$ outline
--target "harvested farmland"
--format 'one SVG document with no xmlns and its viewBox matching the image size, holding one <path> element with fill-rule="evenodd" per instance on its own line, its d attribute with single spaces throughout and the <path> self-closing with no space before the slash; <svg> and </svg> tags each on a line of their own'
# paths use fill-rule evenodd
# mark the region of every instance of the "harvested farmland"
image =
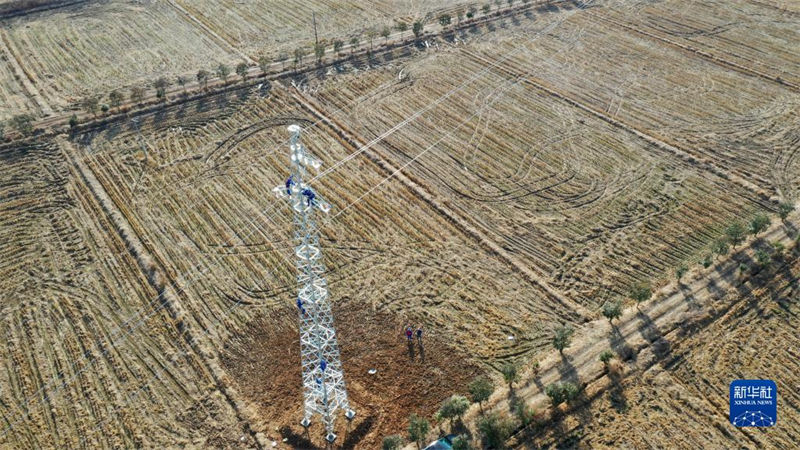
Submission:
<svg viewBox="0 0 800 450">
<path fill-rule="evenodd" d="M 409 23 L 420 18 L 432 23 L 439 14 L 450 12 L 454 18 L 456 9 L 464 11 L 468 2 L 461 0 L 445 0 L 434 2 L 420 2 L 411 0 L 349 1 L 340 2 L 327 0 L 306 2 L 293 2 L 262 0 L 250 2 L 241 2 L 233 0 L 214 1 L 204 0 L 176 0 L 178 4 L 194 17 L 234 46 L 254 58 L 262 54 L 275 57 L 282 53 L 289 55 L 299 46 L 309 46 L 314 40 L 314 29 L 308 11 L 316 12 L 317 35 L 323 40 L 343 39 L 350 36 L 360 36 L 361 41 L 367 41 L 365 30 L 372 29 L 375 33 L 374 39 L 377 44 L 383 40 L 378 34 L 384 26 L 392 27 L 397 20 Z"/>
<path fill-rule="evenodd" d="M 776 267 L 760 272 L 731 289 L 688 292 L 685 299 L 691 306 L 684 324 L 668 334 L 654 326 L 642 326 L 637 333 L 649 339 L 657 339 L 661 346 L 654 345 L 635 359 L 614 363 L 608 376 L 610 387 L 596 393 L 590 402 L 559 419 L 535 439 L 520 437 L 515 448 L 537 448 L 554 445 L 600 448 L 635 447 L 735 447 L 781 448 L 794 447 L 800 431 L 800 417 L 797 413 L 800 398 L 796 389 L 798 336 L 792 324 L 798 318 L 797 284 L 800 268 L 796 250 L 787 260 L 778 262 Z M 759 379 L 774 379 L 778 387 L 780 424 L 770 429 L 744 428 L 734 429 L 728 421 L 728 385 L 732 379 Z M 692 421 L 691 433 L 676 417 Z M 743 257 L 741 262 L 752 263 L 751 258 Z M 764 249 L 765 241 L 756 245 Z"/>
<path fill-rule="evenodd" d="M 380 448 L 388 435 L 402 434 L 409 448 L 449 434 L 463 434 L 475 448 L 600 447 L 791 447 L 798 440 L 796 346 L 797 223 L 800 83 L 796 7 L 758 0 L 627 2 L 623 1 L 493 2 L 486 5 L 450 0 L 427 2 L 116 1 L 32 3 L 30 11 L 0 19 L 0 117 L 5 135 L 0 140 L 0 238 L 2 283 L 0 365 L 0 448 L 325 448 Z M 736 428 L 727 418 L 727 385 L 738 378 L 772 378 L 781 388 L 778 425 L 770 429 Z M 326 430 L 319 414 L 300 424 L 312 397 L 340 400 L 345 389 L 355 415 Z M 289 129 L 323 165 L 307 174 L 302 147 L 290 147 Z M 314 42 L 313 16 L 327 52 L 284 57 Z M 331 39 L 360 40 L 333 59 Z M 425 38 L 413 39 L 411 29 L 382 28 L 421 21 Z M 413 414 L 430 422 L 415 435 Z M 161 76 L 170 85 L 156 93 L 153 82 Z M 211 71 L 209 84 L 196 76 L 199 69 Z M 113 107 L 109 91 L 125 94 Z M 149 88 L 136 100 L 132 87 Z"/>
<path fill-rule="evenodd" d="M 235 61 L 235 56 L 220 43 L 188 23 L 180 13 L 165 2 L 149 2 L 145 3 L 112 1 L 72 6 L 41 14 L 10 20 L 0 32 L 12 56 L 18 60 L 36 87 L 53 107 L 65 108 L 81 100 L 86 96 L 99 96 L 114 89 L 123 89 L 135 85 L 149 85 L 159 76 L 172 76 L 180 74 L 192 74 L 202 68 L 211 69 L 220 63 Z"/>
<path fill-rule="evenodd" d="M 116 233 L 106 233 L 115 228 L 73 165 L 56 144 L 24 145 L 0 151 L 3 167 L 0 217 L 4 262 L 0 271 L 3 280 L 2 327 L 2 369 L 0 376 L 3 422 L 0 446 L 12 448 L 132 446 L 155 447 L 195 442 L 191 428 L 220 443 L 238 441 L 242 433 L 231 407 L 216 389 L 209 371 L 179 333 L 142 270 L 142 261 L 137 262 Z M 188 420 L 193 409 L 214 412 L 218 420 Z M 135 411 L 151 411 L 145 416 Z"/>
<path fill-rule="evenodd" d="M 393 71 L 376 71 L 336 80 L 318 94 L 319 100 L 367 142 L 417 110 L 426 112 L 375 146 L 398 165 L 410 163 L 408 171 L 475 225 L 494 237 L 500 244 L 535 270 L 542 279 L 593 310 L 614 294 L 623 294 L 635 282 L 661 277 L 678 264 L 698 258 L 721 227 L 739 214 L 768 206 L 756 194 L 721 176 L 706 176 L 692 164 L 630 131 L 606 121 L 502 71 L 483 72 L 494 61 L 473 58 L 471 46 L 430 54 Z M 519 64 L 529 66 L 559 57 L 564 53 L 554 46 L 553 54 L 538 54 Z M 459 93 L 429 108 L 430 102 L 458 89 Z M 354 100 L 389 83 L 363 103 Z M 462 81 L 478 74 L 480 78 L 461 89 Z M 397 72 L 407 77 L 399 81 Z"/>
<path fill-rule="evenodd" d="M 0 61 L 4 62 L 0 66 L 0 121 L 4 121 L 9 119 L 14 115 L 37 112 L 35 103 L 31 101 L 23 86 L 17 78 L 13 68 L 9 62 L 9 58 L 11 57 L 4 46 L 0 46 Z"/>
</svg>

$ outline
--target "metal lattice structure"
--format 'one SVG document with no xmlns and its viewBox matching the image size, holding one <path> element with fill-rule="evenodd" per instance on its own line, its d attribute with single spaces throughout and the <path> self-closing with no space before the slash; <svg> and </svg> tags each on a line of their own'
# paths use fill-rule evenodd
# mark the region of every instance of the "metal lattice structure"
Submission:
<svg viewBox="0 0 800 450">
<path fill-rule="evenodd" d="M 301 423 L 304 427 L 308 427 L 314 414 L 319 414 L 326 429 L 326 441 L 335 441 L 334 424 L 337 411 L 343 411 L 349 421 L 356 415 L 349 405 L 330 304 L 325 276 L 325 268 L 319 243 L 319 233 L 314 217 L 315 209 L 327 213 L 331 207 L 304 182 L 309 177 L 309 168 L 316 170 L 321 166 L 320 161 L 313 157 L 300 141 L 300 126 L 292 125 L 287 128 L 290 133 L 291 173 L 284 186 L 278 186 L 274 190 L 278 196 L 289 200 L 293 210 L 296 266 L 298 271 L 297 279 L 299 287 L 297 302 L 300 325 L 300 337 L 304 399 L 304 416 Z"/>
</svg>

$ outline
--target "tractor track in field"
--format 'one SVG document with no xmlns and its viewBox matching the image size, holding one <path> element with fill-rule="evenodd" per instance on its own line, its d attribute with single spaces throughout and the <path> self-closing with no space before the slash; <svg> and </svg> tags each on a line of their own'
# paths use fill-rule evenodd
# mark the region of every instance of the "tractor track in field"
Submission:
<svg viewBox="0 0 800 450">
<path fill-rule="evenodd" d="M 547 94 L 586 112 L 618 128 L 634 135 L 652 145 L 673 155 L 693 167 L 713 174 L 721 178 L 735 183 L 755 194 L 765 203 L 770 203 L 770 195 L 759 187 L 739 176 L 725 170 L 708 161 L 704 161 L 698 156 L 676 143 L 669 142 L 664 138 L 653 134 L 647 130 L 642 130 L 585 103 L 566 93 L 560 91 L 543 81 L 519 72 L 502 64 L 495 64 L 479 54 L 462 48 L 463 52 L 473 58 L 486 64 L 494 65 L 497 69 L 512 77 L 521 77 L 525 83 Z"/>
<path fill-rule="evenodd" d="M 721 67 L 732 70 L 750 76 L 757 77 L 786 88 L 796 93 L 800 93 L 800 86 L 782 79 L 778 76 L 762 72 L 735 62 L 726 59 L 703 50 L 689 45 L 683 44 L 636 27 L 602 15 L 598 14 L 592 17 L 606 23 L 646 37 L 684 51 L 693 56 L 698 57 L 711 62 Z"/>
<path fill-rule="evenodd" d="M 432 195 L 423 182 L 402 171 L 398 171 L 391 159 L 382 154 L 373 147 L 366 148 L 366 141 L 350 130 L 345 125 L 330 117 L 314 102 L 297 91 L 289 91 L 302 107 L 306 109 L 332 131 L 345 147 L 353 150 L 364 149 L 363 154 L 381 168 L 388 175 L 394 174 L 397 179 L 435 211 L 457 227 L 461 231 L 506 263 L 514 270 L 519 273 L 529 282 L 544 290 L 553 299 L 569 310 L 579 315 L 584 322 L 595 316 L 583 306 L 575 303 L 545 281 L 542 276 L 534 271 L 515 257 L 500 244 L 496 242 L 478 225 L 473 221 L 456 212 Z"/>
<path fill-rule="evenodd" d="M 231 53 L 236 54 L 248 63 L 253 65 L 254 61 L 249 56 L 240 50 L 232 43 L 227 40 L 214 31 L 206 23 L 191 12 L 173 0 L 169 0 L 167 3 L 180 13 L 189 21 L 193 23 L 204 33 Z"/>
<path fill-rule="evenodd" d="M 76 179 L 83 183 L 110 222 L 114 225 L 114 229 L 126 246 L 150 285 L 159 294 L 159 298 L 164 302 L 166 309 L 175 322 L 175 327 L 186 343 L 203 363 L 204 368 L 216 384 L 216 388 L 222 395 L 235 413 L 237 421 L 243 425 L 243 431 L 252 437 L 258 448 L 264 448 L 250 425 L 251 421 L 243 414 L 244 409 L 240 401 L 225 382 L 224 372 L 217 361 L 205 356 L 212 353 L 197 339 L 192 330 L 190 314 L 185 311 L 180 298 L 183 291 L 176 283 L 168 278 L 168 272 L 156 252 L 151 250 L 120 207 L 109 194 L 92 169 L 86 165 L 72 144 L 62 138 L 60 143 L 64 151 L 65 158 L 70 162 L 77 175 Z"/>
<path fill-rule="evenodd" d="M 27 71 L 21 61 L 17 50 L 13 47 L 4 30 L 0 29 L 0 43 L 2 46 L 0 49 L 0 54 L 8 54 L 7 60 L 11 71 L 28 98 L 34 103 L 39 112 L 45 115 L 49 115 L 53 112 L 51 108 L 40 91 L 35 86 L 36 83 L 35 78 L 31 73 Z"/>
</svg>

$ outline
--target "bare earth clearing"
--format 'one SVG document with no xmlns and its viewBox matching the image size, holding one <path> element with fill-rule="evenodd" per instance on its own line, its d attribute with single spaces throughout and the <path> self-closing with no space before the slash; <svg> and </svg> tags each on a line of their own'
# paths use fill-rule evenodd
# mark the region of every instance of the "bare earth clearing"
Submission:
<svg viewBox="0 0 800 450">
<path fill-rule="evenodd" d="M 289 210 L 271 192 L 287 178 L 287 124 L 301 124 L 306 144 L 325 163 L 314 187 L 335 206 L 320 228 L 349 392 L 358 416 L 348 429 L 342 419 L 337 448 L 377 448 L 385 435 L 404 432 L 411 412 L 429 415 L 480 372 L 496 378 L 501 363 L 542 361 L 539 375 L 527 374 L 513 393 L 499 388 L 488 407 L 507 412 L 509 394 L 522 398 L 541 412 L 539 425 L 517 431 L 507 444 L 517 447 L 792 447 L 800 438 L 796 253 L 747 278 L 737 272 L 742 260 L 754 267 L 752 250 L 741 249 L 704 271 L 697 265 L 728 223 L 797 199 L 800 182 L 800 63 L 798 13 L 789 3 L 753 1 L 561 2 L 494 19 L 372 57 L 360 56 L 304 75 L 218 92 L 127 115 L 85 132 L 0 145 L 0 244 L 3 248 L 0 362 L 0 448 L 195 447 L 311 447 L 323 445 L 319 424 L 302 433 L 297 320 L 293 306 L 295 279 Z M 304 40 L 307 11 L 289 2 L 113 1 L 61 7 L 8 19 L 0 30 L 0 121 L 24 111 L 40 115 L 67 110 L 85 94 L 132 86 L 162 74 L 172 76 L 288 49 Z M 365 23 L 388 24 L 405 14 L 433 22 L 443 10 L 455 15 L 459 2 L 314 2 L 326 38 L 352 35 Z M 764 431 L 738 430 L 726 422 L 729 380 L 748 377 L 774 378 L 781 388 L 778 426 Z M 600 316 L 603 302 L 621 297 L 636 282 L 649 282 L 662 291 L 639 312 L 631 307 L 613 330 Z M 542 386 L 565 378 L 585 386 L 581 403 L 551 418 Z M 549 351 L 554 327 L 566 323 L 579 330 L 564 360 Z M 753 246 L 766 249 L 775 240 L 792 243 L 797 216 L 784 225 L 776 222 Z M 424 323 L 428 336 L 424 349 L 403 343 L 400 326 Z M 596 356 L 608 347 L 622 356 L 607 375 Z M 685 262 L 694 268 L 682 286 L 672 282 L 675 268 Z M 477 443 L 474 408 L 464 421 Z"/>
</svg>

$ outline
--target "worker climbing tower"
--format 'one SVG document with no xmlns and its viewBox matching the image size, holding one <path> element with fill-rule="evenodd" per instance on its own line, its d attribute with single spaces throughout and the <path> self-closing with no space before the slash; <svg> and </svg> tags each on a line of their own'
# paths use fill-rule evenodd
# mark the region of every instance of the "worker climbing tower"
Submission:
<svg viewBox="0 0 800 450">
<path fill-rule="evenodd" d="M 321 163 L 309 153 L 300 141 L 300 126 L 292 125 L 287 128 L 291 135 L 290 144 L 290 155 L 291 173 L 285 184 L 274 189 L 277 196 L 289 199 L 293 211 L 296 247 L 295 252 L 299 290 L 296 302 L 299 316 L 302 371 L 302 378 L 304 390 L 304 416 L 301 423 L 307 429 L 314 414 L 319 414 L 326 429 L 326 441 L 331 442 L 335 441 L 334 424 L 336 413 L 341 410 L 349 421 L 356 415 L 349 405 L 333 321 L 319 240 L 319 233 L 314 218 L 315 209 L 327 213 L 331 206 L 317 195 L 307 183 L 310 168 L 319 169 Z"/>
</svg>

